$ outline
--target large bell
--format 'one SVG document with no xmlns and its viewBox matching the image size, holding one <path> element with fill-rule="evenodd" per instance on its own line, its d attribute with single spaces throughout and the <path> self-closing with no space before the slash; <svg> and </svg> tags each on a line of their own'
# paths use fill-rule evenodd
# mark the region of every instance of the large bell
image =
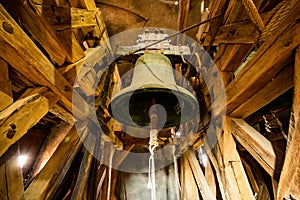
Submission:
<svg viewBox="0 0 300 200">
<path fill-rule="evenodd" d="M 157 115 L 158 115 L 158 127 L 168 127 L 175 126 L 193 119 L 199 112 L 198 103 L 195 97 L 186 89 L 177 85 L 174 78 L 172 65 L 169 59 L 162 54 L 156 53 L 146 53 L 137 60 L 134 69 L 131 85 L 117 93 L 112 99 L 109 106 L 110 114 L 119 122 L 129 126 L 148 127 L 150 121 L 149 110 L 153 103 L 154 98 L 156 104 L 160 104 Z"/>
</svg>

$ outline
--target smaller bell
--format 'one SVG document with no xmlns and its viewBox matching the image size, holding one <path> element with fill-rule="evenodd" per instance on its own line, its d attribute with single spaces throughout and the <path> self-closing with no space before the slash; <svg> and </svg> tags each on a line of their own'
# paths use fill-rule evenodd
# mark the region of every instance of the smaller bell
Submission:
<svg viewBox="0 0 300 200">
<path fill-rule="evenodd" d="M 172 65 L 170 61 L 165 55 L 158 53 L 146 53 L 137 59 L 135 66 L 131 85 L 117 93 L 112 99 L 109 105 L 109 111 L 112 117 L 121 123 L 130 126 L 149 128 L 150 119 L 149 115 L 149 111 L 152 105 L 153 99 L 155 99 L 158 115 L 158 127 L 172 127 L 186 122 L 194 118 L 199 112 L 199 108 L 197 100 L 189 91 L 182 87 L 177 85 L 176 84 L 174 77 Z"/>
</svg>

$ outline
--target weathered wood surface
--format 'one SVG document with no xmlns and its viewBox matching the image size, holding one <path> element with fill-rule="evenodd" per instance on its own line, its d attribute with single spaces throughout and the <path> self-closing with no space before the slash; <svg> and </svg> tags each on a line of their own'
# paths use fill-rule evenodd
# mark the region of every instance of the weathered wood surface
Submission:
<svg viewBox="0 0 300 200">
<path fill-rule="evenodd" d="M 276 159 L 276 155 L 271 142 L 266 139 L 262 134 L 257 131 L 243 120 L 242 119 L 238 119 L 232 118 L 232 132 L 234 136 L 239 142 L 257 161 L 270 175 L 270 176 L 274 176 L 276 172 Z M 277 172 L 278 173 L 280 173 L 280 168 Z"/>
<path fill-rule="evenodd" d="M 291 58 L 292 52 L 300 42 L 300 38 L 296 37 L 300 32 L 300 27 L 295 25 L 300 14 L 299 15 L 300 4 L 298 3 L 293 10 L 282 24 L 278 29 L 258 50 L 252 58 L 246 65 L 233 81 L 228 85 L 226 89 L 227 103 L 227 113 L 229 113 L 237 107 L 246 100 L 256 93 L 265 85 L 289 62 Z M 218 100 L 211 106 L 214 107 L 218 105 Z M 288 41 L 294 41 L 292 42 L 286 42 Z"/>
<path fill-rule="evenodd" d="M 23 179 L 22 170 L 19 165 L 19 159 L 18 161 L 20 154 L 19 146 L 20 145 L 16 144 L 9 149 L 9 154 L 12 155 L 5 163 L 1 164 L 0 165 L 0 199 L 7 200 L 13 199 L 18 200 L 23 200 L 24 198 L 24 192 Z"/>
<path fill-rule="evenodd" d="M 21 22 L 26 28 L 29 32 L 43 47 L 48 53 L 54 61 L 60 65 L 65 62 L 67 56 L 67 52 L 63 45 L 63 41 L 59 39 L 55 31 L 47 22 L 44 18 L 39 15 L 33 5 L 29 5 L 31 4 L 22 0 L 15 0 L 11 1 L 6 1 L 7 9 L 10 13 L 13 16 L 17 19 L 21 20 Z M 60 52 L 59 54 L 56 52 Z"/>
<path fill-rule="evenodd" d="M 59 145 L 70 131 L 73 125 L 71 125 L 65 122 L 63 122 L 52 128 L 50 132 L 42 146 L 38 155 L 35 160 L 35 161 L 31 175 L 30 179 L 31 178 L 35 177 L 42 169 L 43 168 L 54 153 Z"/>
<path fill-rule="evenodd" d="M 63 30 L 73 28 L 80 28 L 88 26 L 97 26 L 96 15 L 97 10 L 91 10 L 81 9 L 74 7 L 66 8 L 62 7 L 48 6 L 36 6 L 36 8 L 40 10 L 40 12 L 50 25 L 56 30 Z"/>
<path fill-rule="evenodd" d="M 34 94 L 26 98 L 18 100 L 13 104 L 4 110 L 0 114 L 0 144 L 1 142 L 0 156 L 13 144 L 19 140 L 23 135 L 43 117 L 44 117 L 49 110 L 49 103 L 48 99 L 38 94 Z"/>
<path fill-rule="evenodd" d="M 187 153 L 187 155 L 188 161 L 190 165 L 195 179 L 197 183 L 198 189 L 200 192 L 201 196 L 203 199 L 204 200 L 212 200 L 217 198 L 213 195 L 213 194 L 209 186 L 201 168 L 198 160 L 197 159 L 194 151 L 189 150 Z"/>
<path fill-rule="evenodd" d="M 0 56 L 4 59 L 9 63 L 22 74 L 26 77 L 31 77 L 31 80 L 34 84 L 39 85 L 48 86 L 56 94 L 61 97 L 66 107 L 72 112 L 72 87 L 56 69 L 53 65 L 33 42 L 10 16 L 2 6 L 0 6 L 0 18 L 3 22 L 9 29 L 2 26 L 0 29 Z M 26 43 L 26 46 L 23 44 Z"/>
<path fill-rule="evenodd" d="M 294 94 L 292 110 L 290 122 L 289 127 L 289 140 L 283 167 L 278 185 L 277 199 L 282 199 L 291 197 L 295 199 L 300 199 L 300 190 L 299 192 L 300 184 L 300 157 L 298 156 L 300 153 L 300 104 L 300 51 L 298 46 L 295 58 L 295 62 L 294 85 Z"/>
<path fill-rule="evenodd" d="M 8 65 L 4 60 L 0 58 L 0 70 L 1 74 L 0 79 L 0 94 L 1 98 L 0 105 L 0 111 L 7 107 L 11 104 L 13 103 L 12 91 L 12 87 L 10 82 L 9 80 Z"/>
<path fill-rule="evenodd" d="M 296 22 L 295 19 L 299 19 L 299 12 L 300 7 L 299 3 L 295 9 L 290 14 L 288 18 L 280 28 L 280 30 L 277 30 L 275 34 L 269 38 L 246 65 L 239 75 L 233 80 L 226 90 L 227 94 L 228 107 L 227 108 L 229 112 L 235 107 L 257 92 L 260 88 L 271 80 L 274 76 L 277 73 L 284 67 L 286 63 L 288 63 L 292 53 L 292 51 L 300 42 L 299 38 L 294 36 L 300 33 L 300 26 L 294 26 Z M 286 42 L 288 41 L 293 41 L 292 43 Z"/>
<path fill-rule="evenodd" d="M 237 108 L 230 113 L 231 118 L 232 117 L 237 117 L 245 119 L 246 118 L 255 112 L 275 99 L 293 87 L 293 78 L 292 74 L 294 73 L 294 69 L 293 64 L 290 64 L 281 71 L 268 83 L 256 93 L 250 97 L 250 98 L 245 101 Z"/>
<path fill-rule="evenodd" d="M 244 199 L 246 200 L 255 199 L 249 181 L 247 177 L 239 155 L 236 148 L 236 144 L 233 138 L 232 133 L 232 124 L 231 119 L 227 117 L 225 121 L 224 128 L 224 133 L 221 139 L 222 144 L 221 149 L 223 157 L 225 169 L 225 177 L 226 183 L 225 181 L 226 189 L 231 199 Z"/>
<path fill-rule="evenodd" d="M 180 158 L 181 168 L 180 172 L 181 188 L 181 199 L 186 200 L 198 200 L 199 198 L 198 190 L 196 182 L 193 176 L 193 172 L 189 163 L 187 153 Z"/>
<path fill-rule="evenodd" d="M 81 141 L 76 130 L 75 125 L 70 131 L 66 137 L 61 143 L 53 155 L 45 166 L 38 175 L 32 182 L 26 190 L 25 193 L 25 198 L 34 200 L 39 199 L 46 199 L 51 197 L 59 186 L 70 166 L 73 160 L 81 145 Z"/>
</svg>

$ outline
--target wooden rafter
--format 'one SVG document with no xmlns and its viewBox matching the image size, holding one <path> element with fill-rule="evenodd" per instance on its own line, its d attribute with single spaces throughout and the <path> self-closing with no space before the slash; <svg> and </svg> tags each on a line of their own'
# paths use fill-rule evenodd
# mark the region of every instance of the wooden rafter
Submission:
<svg viewBox="0 0 300 200">
<path fill-rule="evenodd" d="M 292 64 L 290 64 L 281 71 L 268 83 L 256 93 L 244 102 L 237 108 L 230 113 L 231 118 L 232 117 L 239 117 L 244 119 L 252 114 L 278 97 L 293 87 L 293 77 L 290 75 L 294 73 L 294 68 Z"/>
<path fill-rule="evenodd" d="M 33 126 L 43 117 L 44 117 L 49 110 L 49 104 L 50 100 L 43 96 L 36 93 L 26 98 L 21 99 L 17 101 L 7 108 L 0 113 L 0 144 L 1 142 L 0 156 L 13 144 L 17 141 Z"/>
<path fill-rule="evenodd" d="M 25 199 L 46 199 L 51 197 L 57 189 L 62 181 L 72 162 L 81 145 L 81 141 L 74 125 L 68 134 L 66 140 L 63 141 L 50 159 L 49 161 L 38 175 L 32 182 L 26 190 L 25 193 Z"/>
<path fill-rule="evenodd" d="M 0 69 L 1 73 L 0 80 L 0 94 L 1 98 L 0 105 L 0 111 L 7 107 L 8 106 L 13 103 L 12 92 L 12 87 L 10 81 L 9 83 L 8 65 L 4 60 L 0 58 Z"/>
<path fill-rule="evenodd" d="M 232 118 L 232 132 L 234 136 L 240 143 L 257 161 L 266 171 L 267 172 L 273 177 L 275 172 L 276 166 L 276 155 L 271 142 L 266 139 L 263 135 L 258 132 L 252 127 L 243 120 L 242 119 L 238 119 Z M 280 170 L 276 172 L 280 174 Z"/>
<path fill-rule="evenodd" d="M 300 27 L 295 25 L 299 15 L 300 4 L 297 4 L 292 12 L 289 13 L 289 15 L 279 30 L 266 41 L 263 46 L 259 48 L 255 55 L 250 60 L 243 69 L 231 83 L 226 87 L 227 105 L 227 113 L 231 112 L 240 105 L 266 85 L 286 64 L 290 62 L 290 58 L 292 54 L 292 52 L 300 42 L 300 38 L 295 36 L 300 33 Z M 219 104 L 218 100 L 211 106 L 217 109 Z M 215 109 L 216 113 L 219 112 Z M 294 41 L 292 42 L 286 42 L 288 41 Z"/>
<path fill-rule="evenodd" d="M 299 147 L 300 139 L 300 87 L 299 89 L 300 83 L 300 52 L 299 47 L 296 52 L 295 62 L 294 85 L 294 96 L 293 101 L 292 112 L 289 126 L 289 140 L 285 159 L 279 182 L 278 187 L 277 199 L 289 198 L 291 197 L 295 199 L 299 199 L 300 197 L 299 186 L 300 188 L 300 157 L 298 156 L 300 152 L 300 145 Z"/>
</svg>

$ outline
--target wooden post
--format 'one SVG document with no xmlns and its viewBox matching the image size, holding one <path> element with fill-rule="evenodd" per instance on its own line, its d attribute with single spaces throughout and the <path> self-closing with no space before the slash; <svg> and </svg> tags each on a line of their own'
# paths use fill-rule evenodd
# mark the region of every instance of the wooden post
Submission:
<svg viewBox="0 0 300 200">
<path fill-rule="evenodd" d="M 298 156 L 300 152 L 300 144 L 299 146 L 300 140 L 300 49 L 298 46 L 296 53 L 295 62 L 294 85 L 294 95 L 290 121 L 289 128 L 288 144 L 285 158 L 278 185 L 277 199 L 289 198 L 298 199 L 300 198 L 300 190 L 299 192 L 300 184 L 300 157 Z"/>
</svg>

